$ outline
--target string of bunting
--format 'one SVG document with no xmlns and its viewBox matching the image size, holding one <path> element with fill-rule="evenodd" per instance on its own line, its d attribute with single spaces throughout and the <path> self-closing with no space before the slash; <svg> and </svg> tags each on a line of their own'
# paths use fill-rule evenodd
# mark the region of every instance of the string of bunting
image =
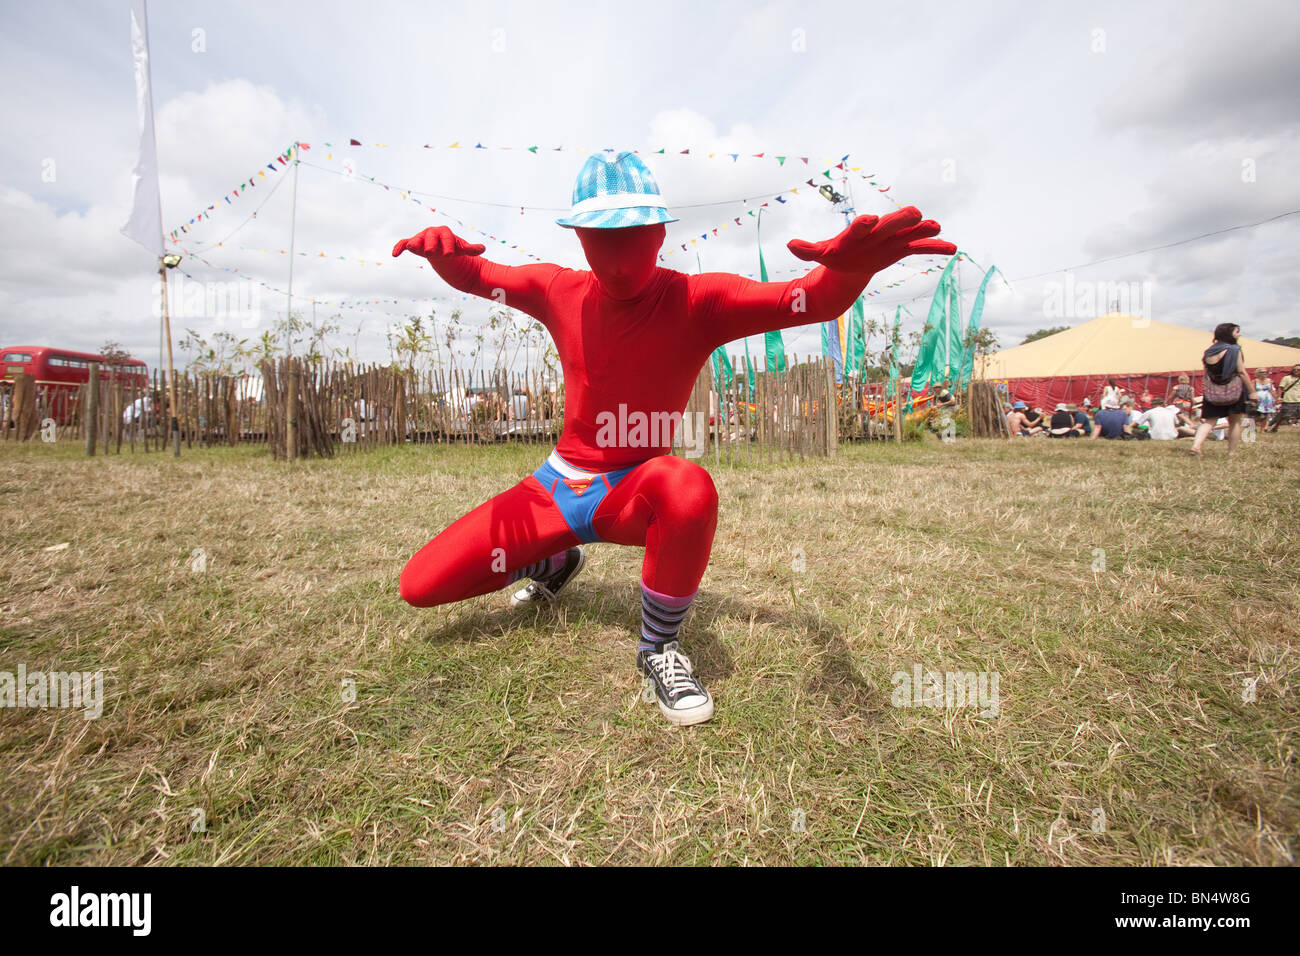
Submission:
<svg viewBox="0 0 1300 956">
<path fill-rule="evenodd" d="M 246 191 L 256 187 L 258 180 L 266 180 L 266 170 L 277 173 L 276 161 L 283 167 L 287 167 L 290 161 L 303 150 L 311 149 L 311 144 L 296 142 L 261 168 L 246 181 L 240 183 L 216 201 L 208 205 L 189 219 L 188 223 L 184 224 L 169 232 L 173 243 L 179 243 L 181 236 L 189 234 L 189 227 L 211 218 L 211 213 L 217 209 L 217 204 L 223 201 L 228 205 L 233 205 L 232 200 L 241 198 Z"/>
<path fill-rule="evenodd" d="M 635 149 L 629 151 L 637 155 L 684 155 L 703 158 L 730 158 L 735 164 L 742 158 L 775 161 L 778 166 L 784 166 L 787 160 L 797 160 L 808 166 L 812 160 L 810 156 L 800 156 L 789 153 L 781 154 L 768 150 L 752 153 L 729 152 L 720 150 L 705 151 L 697 148 L 671 149 L 665 147 L 644 152 Z M 521 146 L 486 145 L 476 141 L 472 147 L 457 140 L 449 144 L 425 144 L 417 148 L 477 151 L 511 151 L 526 154 L 538 155 L 551 152 L 603 153 L 613 153 L 621 151 L 613 147 L 594 148 L 567 146 L 544 147 L 539 145 Z M 375 142 L 366 144 L 350 136 L 345 142 L 341 137 L 333 142 L 324 142 L 323 145 L 332 149 L 353 147 L 372 148 L 393 148 L 390 144 Z M 832 165 L 836 160 L 823 157 L 820 162 Z M 847 154 L 839 162 L 848 159 Z"/>
<path fill-rule="evenodd" d="M 349 177 L 378 186 L 389 192 L 396 192 L 403 200 L 412 202 L 457 225 L 463 230 L 477 234 L 497 244 L 504 245 L 534 261 L 541 262 L 545 260 L 515 243 L 480 228 L 456 216 L 424 203 L 414 194 L 415 190 L 382 182 L 375 177 L 353 172 Z M 283 168 L 287 168 L 296 155 L 304 165 L 340 175 L 349 175 L 301 161 L 301 152 L 312 148 L 310 143 L 294 142 L 271 162 L 219 199 L 228 205 L 256 186 L 258 180 L 265 180 L 267 171 L 277 173 L 276 161 Z M 863 173 L 859 166 L 847 166 L 848 153 L 838 162 L 829 159 L 823 160 L 829 165 L 819 173 L 830 183 L 836 178 L 831 170 L 838 169 L 845 175 L 852 173 L 875 188 L 896 206 L 903 205 L 888 194 L 892 186 L 881 186 L 872 173 Z M 773 202 L 785 205 L 789 196 L 796 196 L 803 185 L 816 190 L 819 185 L 816 178 L 811 177 L 800 184 L 779 192 L 756 208 L 746 210 L 746 216 L 756 217 L 759 209 L 769 207 Z M 181 236 L 189 234 L 189 227 L 211 218 L 211 214 L 217 207 L 217 203 L 212 203 L 189 219 L 187 223 L 171 231 L 172 242 L 179 245 Z M 688 240 L 691 246 L 697 246 L 699 242 L 720 237 L 718 233 L 728 231 L 731 224 L 738 228 L 746 224 L 744 217 L 733 217 L 702 233 L 699 237 Z M 464 147 L 457 141 L 442 149 L 509 150 L 537 154 L 542 147 L 534 146 L 521 148 L 502 146 L 492 147 L 477 143 L 472 147 Z M 233 269 L 215 265 L 191 251 L 183 249 L 186 254 L 203 262 L 211 268 L 238 275 L 242 278 L 257 282 L 264 287 L 283 294 L 284 292 L 253 277 Z M 936 271 L 939 267 L 931 267 L 867 292 L 867 296 L 875 296 L 920 276 Z M 674 152 L 678 155 L 695 155 L 710 158 L 730 158 L 736 163 L 743 155 L 738 153 L 694 152 L 690 148 Z M 809 157 L 771 154 L 766 151 L 747 155 L 756 159 L 772 158 L 783 167 L 787 159 L 796 158 L 805 164 L 809 164 Z M 347 257 L 328 255 L 324 252 L 309 253 L 304 251 L 297 254 L 304 257 L 333 259 L 339 261 L 351 261 Z M 546 151 L 615 152 L 613 148 L 598 150 L 561 146 L 550 148 Z M 286 250 L 272 250 L 242 246 L 241 250 L 266 254 L 287 254 Z M 345 300 L 334 300 L 341 306 L 355 308 L 358 302 L 366 303 L 390 300 Z M 677 253 L 678 249 L 670 249 L 659 256 L 660 262 Z M 800 268 L 775 270 L 779 273 L 799 273 L 806 270 Z M 355 139 L 350 139 L 347 146 L 358 147 L 364 145 Z M 667 148 L 652 151 L 652 154 L 667 154 Z M 386 263 L 381 259 L 370 261 L 378 267 Z M 679 243 L 680 251 L 688 252 L 686 243 Z M 387 144 L 373 143 L 375 148 L 387 148 Z M 335 149 L 334 144 L 325 141 L 326 148 Z M 461 295 L 459 300 L 469 300 L 471 296 Z M 366 265 L 368 260 L 358 259 L 359 264 Z M 423 148 L 433 149 L 438 147 L 427 144 Z M 333 160 L 332 152 L 327 154 L 326 159 Z M 453 200 L 473 203 L 474 200 Z M 754 273 L 744 273 L 753 278 Z M 422 263 L 416 268 L 424 269 Z M 217 248 L 225 243 L 217 243 Z"/>
</svg>

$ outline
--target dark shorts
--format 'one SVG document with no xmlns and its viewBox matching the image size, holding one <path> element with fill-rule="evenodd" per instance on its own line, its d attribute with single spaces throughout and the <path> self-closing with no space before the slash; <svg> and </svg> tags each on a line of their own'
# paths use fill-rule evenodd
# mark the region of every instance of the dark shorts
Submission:
<svg viewBox="0 0 1300 956">
<path fill-rule="evenodd" d="M 1213 420 L 1235 414 L 1246 414 L 1246 401 L 1242 399 L 1231 405 L 1218 405 L 1208 402 L 1202 402 L 1200 418 Z"/>
<path fill-rule="evenodd" d="M 1287 402 L 1281 404 L 1272 421 L 1276 422 L 1293 421 L 1300 420 L 1300 403 L 1293 403 Z"/>
</svg>

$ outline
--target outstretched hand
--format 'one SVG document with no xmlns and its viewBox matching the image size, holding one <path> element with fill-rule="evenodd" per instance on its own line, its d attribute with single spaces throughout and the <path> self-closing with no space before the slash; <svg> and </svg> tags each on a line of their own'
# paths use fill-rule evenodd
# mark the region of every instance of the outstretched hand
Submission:
<svg viewBox="0 0 1300 956">
<path fill-rule="evenodd" d="M 951 256 L 957 252 L 957 247 L 949 242 L 934 238 L 940 233 L 940 225 L 932 220 L 922 220 L 920 211 L 910 205 L 882 218 L 872 215 L 859 216 L 834 238 L 813 243 L 795 239 L 788 243 L 788 248 L 798 259 L 815 262 L 835 271 L 872 276 L 909 255 L 919 254 Z"/>
<path fill-rule="evenodd" d="M 421 256 L 432 262 L 439 259 L 461 256 L 480 256 L 485 250 L 484 244 L 471 244 L 456 236 L 446 225 L 427 228 L 416 235 L 397 242 L 392 251 L 392 256 L 397 257 L 406 250 Z"/>
</svg>

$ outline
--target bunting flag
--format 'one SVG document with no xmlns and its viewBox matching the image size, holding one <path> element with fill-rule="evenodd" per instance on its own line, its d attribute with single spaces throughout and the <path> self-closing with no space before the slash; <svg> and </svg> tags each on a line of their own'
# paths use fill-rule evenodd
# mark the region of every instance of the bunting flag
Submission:
<svg viewBox="0 0 1300 956">
<path fill-rule="evenodd" d="M 994 273 L 999 271 L 996 266 L 991 266 L 985 275 L 980 285 L 975 298 L 970 315 L 966 346 L 964 353 L 958 386 L 963 387 L 971 381 L 973 370 L 973 363 L 975 348 L 975 338 L 979 332 L 987 286 Z"/>
<path fill-rule="evenodd" d="M 220 198 L 199 211 L 184 224 L 170 231 L 171 240 L 175 244 L 179 244 L 181 236 L 189 234 L 190 228 L 210 218 L 213 211 L 217 209 L 217 203 L 223 201 L 228 205 L 233 205 L 232 201 L 241 198 L 245 191 L 256 186 L 259 179 L 265 181 L 268 168 L 273 174 L 279 171 L 275 164 L 277 161 L 283 169 L 303 150 L 309 149 L 311 144 L 295 142 L 282 153 L 274 158 L 274 162 L 268 162 L 246 181 L 240 183 Z"/>
</svg>

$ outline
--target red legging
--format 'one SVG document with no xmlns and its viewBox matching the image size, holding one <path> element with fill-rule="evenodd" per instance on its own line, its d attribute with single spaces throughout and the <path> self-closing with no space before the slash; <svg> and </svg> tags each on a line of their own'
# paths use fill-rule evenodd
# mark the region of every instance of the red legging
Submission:
<svg viewBox="0 0 1300 956">
<path fill-rule="evenodd" d="M 531 475 L 512 488 L 492 498 L 451 524 L 411 558 L 400 575 L 399 588 L 402 598 L 415 607 L 431 607 L 495 591 L 507 585 L 511 573 L 580 543 L 546 490 Z M 647 587 L 669 596 L 689 596 L 697 590 L 708 561 L 717 520 L 717 492 L 706 469 L 680 458 L 660 455 L 638 466 L 611 490 L 595 512 L 594 527 L 603 542 L 646 547 L 641 579 Z"/>
</svg>

